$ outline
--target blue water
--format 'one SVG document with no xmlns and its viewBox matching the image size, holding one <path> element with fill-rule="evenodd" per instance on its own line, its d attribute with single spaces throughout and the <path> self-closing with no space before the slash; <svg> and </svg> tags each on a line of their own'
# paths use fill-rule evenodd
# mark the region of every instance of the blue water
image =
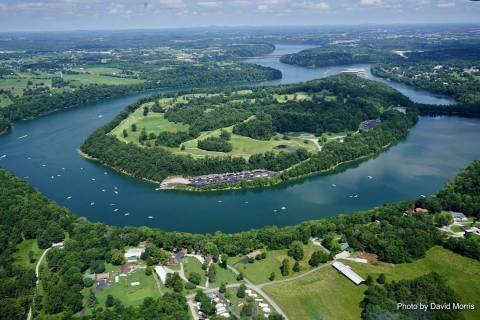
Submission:
<svg viewBox="0 0 480 320">
<path fill-rule="evenodd" d="M 212 232 L 218 230 L 231 232 L 269 225 L 288 225 L 341 213 L 348 213 L 389 202 L 415 198 L 422 194 L 428 195 L 438 191 L 447 180 L 472 161 L 480 157 L 480 120 L 453 117 L 421 118 L 405 141 L 394 146 L 379 156 L 335 174 L 313 177 L 270 189 L 212 193 L 192 193 L 155 191 L 156 186 L 117 173 L 95 162 L 86 160 L 78 154 L 78 147 L 93 130 L 109 121 L 129 104 L 137 100 L 142 94 L 58 112 L 32 121 L 18 122 L 10 133 L 0 138 L 0 165 L 23 178 L 47 196 L 89 220 L 121 225 L 147 225 L 169 230 L 200 232 Z M 304 81 L 341 71 L 342 67 L 308 69 L 280 64 L 278 58 L 275 66 L 285 74 L 282 83 Z M 413 90 L 412 99 L 422 98 L 436 104 L 440 100 L 451 103 L 451 100 L 421 91 Z M 298 46 L 282 46 L 277 49 L 285 52 L 299 50 Z M 265 65 L 275 62 L 273 57 L 255 60 Z M 406 95 L 413 89 L 407 88 Z"/>
</svg>

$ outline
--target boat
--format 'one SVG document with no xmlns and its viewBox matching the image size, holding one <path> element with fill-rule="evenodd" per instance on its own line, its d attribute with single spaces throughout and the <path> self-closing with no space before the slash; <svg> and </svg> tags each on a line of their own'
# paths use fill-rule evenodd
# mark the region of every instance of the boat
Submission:
<svg viewBox="0 0 480 320">
<path fill-rule="evenodd" d="M 153 216 L 148 216 L 148 219 L 153 219 Z"/>
<path fill-rule="evenodd" d="M 286 210 L 286 207 L 284 206 L 280 209 L 282 210 Z"/>
<path fill-rule="evenodd" d="M 116 212 L 120 209 L 117 208 L 112 211 Z"/>
<path fill-rule="evenodd" d="M 28 137 L 28 135 L 24 135 L 20 137 L 19 136 L 18 140 L 23 139 L 27 137 Z"/>
<path fill-rule="evenodd" d="M 72 198 L 72 196 L 68 196 L 67 198 L 68 200 Z"/>
<path fill-rule="evenodd" d="M 131 214 L 128 212 L 123 215 L 128 216 Z"/>
<path fill-rule="evenodd" d="M 95 178 L 91 178 L 92 182 L 93 181 L 97 180 Z"/>
<path fill-rule="evenodd" d="M 369 179 L 373 179 L 373 177 L 369 175 L 368 178 Z"/>
<path fill-rule="evenodd" d="M 330 186 L 335 187 L 336 187 L 336 184 L 333 184 Z"/>
<path fill-rule="evenodd" d="M 114 191 L 115 194 L 118 194 L 118 191 Z"/>
<path fill-rule="evenodd" d="M 103 192 L 106 192 L 106 190 L 104 189 L 100 190 Z"/>
<path fill-rule="evenodd" d="M 95 205 L 95 202 L 91 202 L 90 205 L 91 206 Z"/>
</svg>

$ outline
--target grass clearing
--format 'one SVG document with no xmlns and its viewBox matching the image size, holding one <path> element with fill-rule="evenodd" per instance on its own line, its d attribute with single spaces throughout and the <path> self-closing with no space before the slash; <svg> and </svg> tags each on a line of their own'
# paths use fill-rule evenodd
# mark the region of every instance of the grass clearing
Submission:
<svg viewBox="0 0 480 320">
<path fill-rule="evenodd" d="M 119 277 L 119 283 L 112 282 L 105 290 L 96 293 L 97 298 L 100 306 L 104 307 L 106 298 L 109 293 L 116 299 L 119 299 L 126 306 L 136 306 L 142 304 L 145 297 L 151 297 L 155 299 L 159 298 L 161 296 L 152 274 L 149 276 L 145 275 L 145 270 L 139 269 L 123 277 Z M 134 282 L 140 282 L 140 285 L 136 286 L 130 286 Z"/>
<path fill-rule="evenodd" d="M 216 265 L 216 281 L 208 285 L 211 289 L 212 288 L 218 287 L 223 283 L 229 284 L 239 282 L 237 281 L 236 280 L 236 276 L 231 270 L 222 268 L 218 265 Z"/>
<path fill-rule="evenodd" d="M 17 247 L 18 251 L 14 255 L 16 262 L 18 265 L 28 269 L 30 268 L 34 268 L 38 260 L 41 256 L 44 250 L 39 248 L 36 239 L 28 239 L 30 240 L 25 240 L 18 244 Z M 29 254 L 30 250 L 33 253 L 32 258 L 32 262 L 30 262 Z"/>
<path fill-rule="evenodd" d="M 184 270 L 186 278 L 188 279 L 190 273 L 195 272 L 199 274 L 200 274 L 202 281 L 201 279 L 200 285 L 205 285 L 206 281 L 205 271 L 202 269 L 202 265 L 199 260 L 194 257 L 188 256 L 183 258 Z"/>
<path fill-rule="evenodd" d="M 283 279 L 298 275 L 312 269 L 308 262 L 313 252 L 321 248 L 310 243 L 304 247 L 304 259 L 298 263 L 300 263 L 300 272 L 295 272 L 291 271 L 289 276 L 285 277 L 281 275 L 280 267 L 283 260 L 287 257 L 290 261 L 290 267 L 292 268 L 295 262 L 293 258 L 288 257 L 287 250 L 275 250 L 267 251 L 267 257 L 263 260 L 257 260 L 252 264 L 248 263 L 244 264 L 239 261 L 244 260 L 244 256 L 238 256 L 230 259 L 229 262 L 233 267 L 244 274 L 244 276 L 252 282 L 256 284 L 270 282 L 269 278 L 272 272 L 275 272 L 275 280 Z"/>
<path fill-rule="evenodd" d="M 152 132 L 157 134 L 162 131 L 174 132 L 183 131 L 188 131 L 189 126 L 184 124 L 171 122 L 164 118 L 164 114 L 151 112 L 146 116 L 143 115 L 143 108 L 139 108 L 126 119 L 125 119 L 115 128 L 110 132 L 120 140 L 127 143 L 133 142 L 139 144 L 139 137 L 142 129 L 145 128 L 147 134 Z M 134 132 L 132 132 L 131 127 L 135 123 L 138 129 Z M 126 129 L 128 133 L 128 137 L 123 137 L 123 130 Z"/>
<path fill-rule="evenodd" d="M 359 304 L 363 299 L 363 293 L 366 289 L 366 285 L 356 286 L 331 267 L 327 267 L 302 278 L 292 281 L 264 287 L 264 291 L 272 297 L 292 319 L 359 319 L 361 311 Z M 344 263 L 350 265 L 354 271 L 365 278 L 370 274 L 375 278 L 381 273 L 385 274 L 388 281 L 415 278 L 434 271 L 445 277 L 449 286 L 457 293 L 463 303 L 472 303 L 480 306 L 480 262 L 461 256 L 441 247 L 435 247 L 428 251 L 426 257 L 411 263 L 392 265 L 385 263 L 374 265 L 344 261 Z M 467 310 L 464 314 L 466 319 L 477 319 L 479 315 Z"/>
</svg>

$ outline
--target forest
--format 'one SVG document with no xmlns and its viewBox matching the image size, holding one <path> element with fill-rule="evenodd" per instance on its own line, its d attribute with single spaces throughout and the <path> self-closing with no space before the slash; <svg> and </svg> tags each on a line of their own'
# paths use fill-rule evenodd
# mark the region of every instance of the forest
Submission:
<svg viewBox="0 0 480 320">
<path fill-rule="evenodd" d="M 216 173 L 236 172 L 257 169 L 265 169 L 283 172 L 271 181 L 265 181 L 266 184 L 277 183 L 301 176 L 330 169 L 341 163 L 372 155 L 406 137 L 410 128 L 415 124 L 417 116 L 415 104 L 393 89 L 376 82 L 345 75 L 340 75 L 301 84 L 237 91 L 229 89 L 223 92 L 214 91 L 186 92 L 156 96 L 142 100 L 129 107 L 110 123 L 96 130 L 80 147 L 83 152 L 103 163 L 136 177 L 160 181 L 171 175 L 195 176 Z M 292 152 L 268 152 L 261 154 L 254 154 L 247 159 L 228 155 L 230 148 L 226 141 L 208 140 L 209 147 L 202 141 L 203 149 L 225 152 L 225 156 L 210 156 L 199 158 L 174 153 L 160 146 L 178 146 L 185 141 L 197 136 L 201 131 L 218 129 L 234 125 L 232 132 L 259 140 L 269 140 L 275 133 L 300 132 L 309 132 L 319 135 L 328 132 L 356 132 L 361 121 L 380 118 L 383 124 L 372 130 L 362 130 L 355 134 L 348 134 L 343 142 L 329 141 L 323 147 L 322 152 L 308 153 L 302 147 Z M 149 103 L 154 107 L 157 100 L 167 101 L 165 116 L 170 122 L 188 124 L 188 132 L 161 133 L 156 136 L 156 148 L 123 143 L 109 133 L 133 112 Z M 399 105 L 410 108 L 406 115 L 390 109 Z M 293 100 L 282 101 L 287 97 Z"/>
<path fill-rule="evenodd" d="M 446 280 L 436 273 L 433 272 L 411 280 L 402 280 L 397 282 L 387 283 L 383 280 L 378 279 L 379 283 L 375 284 L 372 279 L 368 279 L 369 286 L 365 293 L 365 297 L 362 303 L 362 319 L 369 320 L 382 318 L 407 319 L 416 319 L 420 317 L 423 319 L 464 319 L 461 310 L 455 309 L 452 306 L 460 302 L 454 291 L 447 285 Z M 438 310 L 432 309 L 430 304 L 441 305 L 449 305 L 451 309 L 442 311 L 440 316 Z M 398 307 L 399 303 L 406 305 L 417 305 L 416 309 Z M 427 310 L 420 310 L 420 304 L 426 305 Z"/>
<path fill-rule="evenodd" d="M 396 263 L 409 262 L 424 257 L 427 250 L 439 244 L 456 252 L 479 260 L 480 254 L 480 236 L 473 239 L 455 239 L 455 246 L 438 230 L 435 220 L 437 213 L 444 209 L 442 200 L 435 196 L 419 200 L 430 210 L 430 214 L 403 214 L 415 207 L 417 203 L 408 201 L 383 206 L 345 216 L 336 216 L 314 221 L 307 221 L 299 225 L 279 228 L 274 226 L 232 234 L 217 232 L 213 234 L 195 234 L 165 231 L 143 227 L 118 227 L 77 219 L 74 214 L 49 200 L 23 181 L 2 169 L 0 175 L 0 232 L 1 249 L 0 292 L 2 296 L 0 307 L 1 314 L 9 319 L 25 318 L 34 293 L 35 278 L 33 269 L 27 269 L 13 260 L 18 244 L 27 239 L 37 239 L 40 248 L 45 249 L 52 243 L 64 240 L 64 249 L 52 248 L 47 255 L 47 267 L 42 270 L 42 291 L 33 309 L 35 313 L 73 315 L 82 308 L 82 296 L 79 291 L 88 285 L 82 278 L 82 272 L 101 262 L 117 263 L 118 257 L 122 257 L 125 246 L 136 246 L 142 241 L 148 241 L 152 246 L 172 251 L 181 248 L 206 254 L 234 256 L 247 253 L 256 249 L 267 248 L 271 250 L 292 248 L 292 243 L 299 241 L 307 244 L 310 237 L 329 238 L 340 236 L 342 241 L 347 241 L 354 250 L 375 253 L 382 261 Z M 124 312 L 134 319 L 145 319 L 142 314 L 154 314 L 177 315 L 181 320 L 186 310 L 185 298 L 168 294 L 157 301 L 148 300 L 138 309 L 125 308 L 117 301 L 114 307 L 101 311 L 90 319 L 104 319 Z M 446 186 L 444 191 L 452 188 L 469 192 L 463 185 L 478 186 L 480 175 L 476 174 L 480 161 L 476 161 Z M 365 308 L 372 311 L 389 307 L 389 303 L 367 299 L 373 306 Z M 334 253 L 340 251 L 338 244 L 325 242 Z M 371 296 L 376 296 L 374 287 Z M 393 284 L 393 293 L 397 290 Z"/>
</svg>

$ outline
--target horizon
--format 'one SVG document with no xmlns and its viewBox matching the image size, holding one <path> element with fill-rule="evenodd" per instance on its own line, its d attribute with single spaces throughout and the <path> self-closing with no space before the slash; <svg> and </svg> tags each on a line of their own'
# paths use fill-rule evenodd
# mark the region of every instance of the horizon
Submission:
<svg viewBox="0 0 480 320">
<path fill-rule="evenodd" d="M 149 1 L 63 0 L 40 1 L 26 0 L 5 0 L 0 6 L 0 32 L 96 31 L 131 30 L 185 29 L 194 28 L 231 28 L 302 27 L 324 27 L 374 25 L 386 25 L 475 24 L 480 22 L 480 1 L 466 0 L 344 0 L 334 1 L 330 0 L 320 1 L 309 0 L 301 1 L 275 0 L 156 0 Z"/>
</svg>

